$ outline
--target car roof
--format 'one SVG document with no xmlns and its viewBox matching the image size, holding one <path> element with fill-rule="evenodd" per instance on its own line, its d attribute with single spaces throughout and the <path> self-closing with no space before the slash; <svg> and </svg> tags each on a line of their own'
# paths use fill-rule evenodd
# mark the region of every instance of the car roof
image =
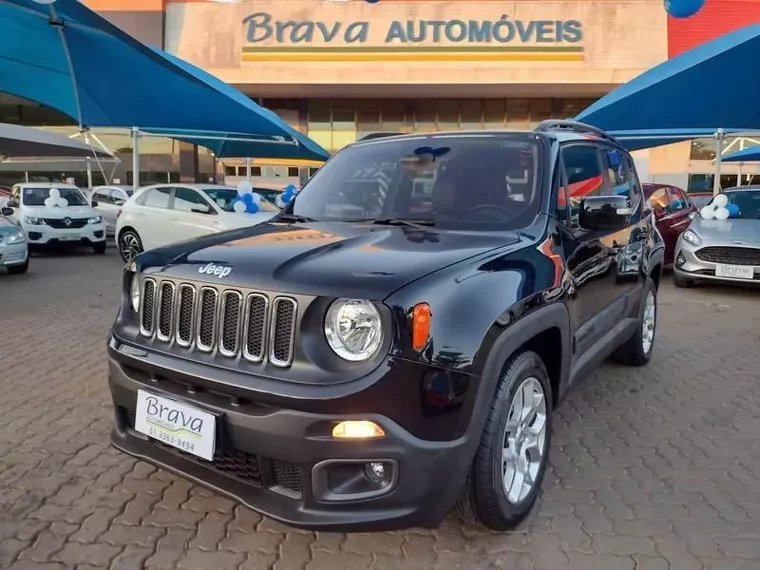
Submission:
<svg viewBox="0 0 760 570">
<path fill-rule="evenodd" d="M 16 185 L 22 188 L 64 188 L 79 189 L 78 186 L 66 183 L 40 182 L 23 182 Z"/>
<path fill-rule="evenodd" d="M 760 185 L 747 185 L 745 186 L 739 186 L 727 188 L 721 192 L 723 193 L 730 192 L 753 191 L 760 190 Z"/>
</svg>

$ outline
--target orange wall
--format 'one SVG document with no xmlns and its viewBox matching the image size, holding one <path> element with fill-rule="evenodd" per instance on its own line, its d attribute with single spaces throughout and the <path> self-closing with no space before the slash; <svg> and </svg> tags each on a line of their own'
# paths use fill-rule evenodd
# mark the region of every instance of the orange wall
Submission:
<svg viewBox="0 0 760 570">
<path fill-rule="evenodd" d="M 669 57 L 673 57 L 698 45 L 745 26 L 756 23 L 760 23 L 760 0 L 706 0 L 705 5 L 695 16 L 683 19 L 668 17 L 668 47 Z"/>
<path fill-rule="evenodd" d="M 85 5 L 98 12 L 155 12 L 153 11 L 163 12 L 165 3 L 164 0 L 82 0 Z"/>
</svg>

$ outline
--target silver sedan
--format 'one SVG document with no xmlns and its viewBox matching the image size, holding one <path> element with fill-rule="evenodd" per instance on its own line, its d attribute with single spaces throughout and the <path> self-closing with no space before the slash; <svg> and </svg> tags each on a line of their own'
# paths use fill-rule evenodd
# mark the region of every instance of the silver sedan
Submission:
<svg viewBox="0 0 760 570">
<path fill-rule="evenodd" d="M 738 211 L 737 215 L 725 220 L 715 219 L 704 219 L 701 215 L 696 217 L 678 239 L 675 251 L 674 282 L 677 287 L 689 287 L 700 281 L 713 281 L 743 283 L 760 283 L 760 186 L 733 187 L 723 192 L 733 210 Z"/>
</svg>

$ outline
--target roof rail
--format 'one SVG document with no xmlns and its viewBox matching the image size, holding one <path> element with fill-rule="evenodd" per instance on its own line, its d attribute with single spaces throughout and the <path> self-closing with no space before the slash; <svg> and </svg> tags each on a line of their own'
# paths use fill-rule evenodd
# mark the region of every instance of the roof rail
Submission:
<svg viewBox="0 0 760 570">
<path fill-rule="evenodd" d="M 357 140 L 357 142 L 365 141 L 395 136 L 399 136 L 405 134 L 401 132 L 377 132 L 368 134 Z"/>
<path fill-rule="evenodd" d="M 534 130 L 536 132 L 543 132 L 564 129 L 580 133 L 589 133 L 616 142 L 616 139 L 601 129 L 581 122 L 570 120 L 561 120 L 549 119 L 541 122 Z"/>
</svg>

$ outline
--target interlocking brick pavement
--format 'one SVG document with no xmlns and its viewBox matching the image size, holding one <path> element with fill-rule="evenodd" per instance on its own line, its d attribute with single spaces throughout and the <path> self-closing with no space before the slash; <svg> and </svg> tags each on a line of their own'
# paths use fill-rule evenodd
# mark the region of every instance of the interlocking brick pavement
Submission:
<svg viewBox="0 0 760 570">
<path fill-rule="evenodd" d="M 607 365 L 580 386 L 557 412 L 551 466 L 540 501 L 530 519 L 516 533 L 496 534 L 448 520 L 438 529 L 363 535 L 324 534 L 293 530 L 114 450 L 107 443 L 113 417 L 106 382 L 105 344 L 118 299 L 121 264 L 112 249 L 105 257 L 88 254 L 33 258 L 29 275 L 0 278 L 0 568 L 40 570 L 131 569 L 244 570 L 285 569 L 469 569 L 627 570 L 760 569 L 760 391 L 758 384 L 760 321 L 759 292 L 725 288 L 674 289 L 666 277 L 661 294 L 661 316 L 655 358 L 644 370 Z"/>
</svg>

